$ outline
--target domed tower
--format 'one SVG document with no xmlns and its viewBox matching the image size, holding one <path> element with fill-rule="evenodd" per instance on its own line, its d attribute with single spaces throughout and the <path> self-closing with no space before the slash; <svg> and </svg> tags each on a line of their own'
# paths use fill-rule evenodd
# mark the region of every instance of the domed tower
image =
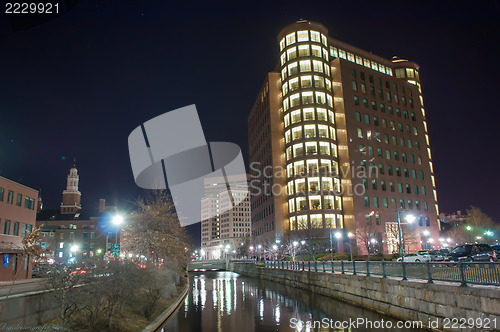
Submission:
<svg viewBox="0 0 500 332">
<path fill-rule="evenodd" d="M 77 211 L 81 209 L 81 192 L 78 190 L 79 178 L 78 172 L 76 166 L 76 161 L 75 159 L 73 165 L 67 178 L 67 188 L 63 192 L 63 200 L 61 204 L 61 214 L 73 214 L 77 212 Z"/>
</svg>

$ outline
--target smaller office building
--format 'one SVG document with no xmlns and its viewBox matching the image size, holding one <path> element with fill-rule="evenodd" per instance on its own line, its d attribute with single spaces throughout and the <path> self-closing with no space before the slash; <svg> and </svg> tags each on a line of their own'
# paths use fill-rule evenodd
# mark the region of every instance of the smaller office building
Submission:
<svg viewBox="0 0 500 332">
<path fill-rule="evenodd" d="M 14 279 L 24 279 L 31 278 L 32 263 L 29 256 L 24 255 L 22 240 L 26 234 L 32 231 L 36 221 L 36 203 L 38 196 L 38 191 L 0 176 L 0 264 L 0 281 L 6 281 Z"/>
</svg>

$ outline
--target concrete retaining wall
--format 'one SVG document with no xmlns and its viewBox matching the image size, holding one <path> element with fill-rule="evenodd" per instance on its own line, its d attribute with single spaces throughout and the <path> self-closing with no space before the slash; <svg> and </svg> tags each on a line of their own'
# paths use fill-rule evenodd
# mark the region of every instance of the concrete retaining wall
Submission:
<svg viewBox="0 0 500 332">
<path fill-rule="evenodd" d="M 354 275 L 272 269 L 257 266 L 253 264 L 231 263 L 230 270 L 240 274 L 269 280 L 301 288 L 373 310 L 400 320 L 422 321 L 427 328 L 438 330 L 443 330 L 446 320 L 465 318 L 482 319 L 484 323 L 489 318 L 492 322 L 496 319 L 496 329 L 500 329 L 500 290 L 496 287 L 482 287 L 478 286 L 466 287 L 450 284 L 430 284 L 423 281 L 404 281 L 395 279 Z"/>
</svg>

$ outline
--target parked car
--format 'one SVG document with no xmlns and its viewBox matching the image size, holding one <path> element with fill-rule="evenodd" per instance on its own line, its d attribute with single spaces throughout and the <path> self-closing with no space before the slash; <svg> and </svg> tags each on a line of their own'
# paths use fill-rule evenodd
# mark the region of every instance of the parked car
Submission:
<svg viewBox="0 0 500 332">
<path fill-rule="evenodd" d="M 443 248 L 438 250 L 443 256 L 445 256 L 450 253 L 450 250 L 446 248 Z"/>
<path fill-rule="evenodd" d="M 497 258 L 499 257 L 500 253 L 500 245 L 493 245 L 491 246 L 494 251 L 495 251 Z"/>
<path fill-rule="evenodd" d="M 430 256 L 427 254 L 414 253 L 404 254 L 404 261 L 407 262 L 427 262 L 431 260 Z M 398 261 L 402 261 L 402 258 L 400 257 L 396 260 Z"/>
<path fill-rule="evenodd" d="M 422 251 L 417 252 L 422 255 L 426 255 L 426 254 L 430 256 L 430 260 L 433 261 L 444 261 L 444 257 L 440 251 L 436 250 L 420 250 Z"/>
<path fill-rule="evenodd" d="M 457 246 L 446 256 L 445 261 L 452 261 L 458 262 L 462 261 L 464 262 L 481 261 L 486 261 L 493 262 L 497 260 L 497 257 L 495 252 L 491 246 L 487 244 L 467 244 L 465 245 Z"/>
</svg>

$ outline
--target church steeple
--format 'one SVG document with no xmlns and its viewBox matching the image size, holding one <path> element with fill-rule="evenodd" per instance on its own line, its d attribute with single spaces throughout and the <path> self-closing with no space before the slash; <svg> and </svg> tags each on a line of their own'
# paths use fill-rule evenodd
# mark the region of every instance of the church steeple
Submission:
<svg viewBox="0 0 500 332">
<path fill-rule="evenodd" d="M 67 178 L 67 188 L 63 192 L 63 200 L 61 204 L 61 213 L 66 214 L 72 214 L 76 212 L 81 209 L 81 193 L 78 189 L 79 182 L 79 178 L 78 171 L 76 167 L 76 158 L 74 158 L 74 162 L 72 167 Z"/>
</svg>

